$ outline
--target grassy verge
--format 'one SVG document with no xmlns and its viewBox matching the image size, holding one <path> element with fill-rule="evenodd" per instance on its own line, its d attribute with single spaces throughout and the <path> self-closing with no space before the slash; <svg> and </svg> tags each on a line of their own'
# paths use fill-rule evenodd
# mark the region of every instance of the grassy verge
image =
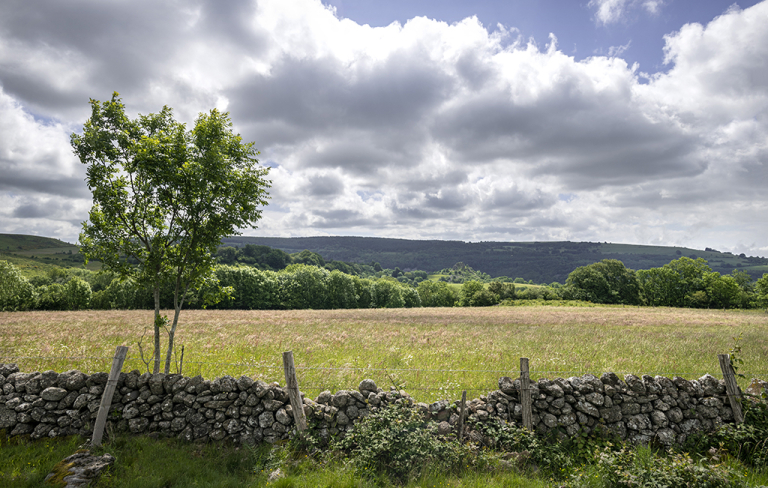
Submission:
<svg viewBox="0 0 768 488">
<path fill-rule="evenodd" d="M 301 389 L 314 398 L 322 389 L 355 388 L 361 379 L 371 376 L 380 386 L 401 385 L 417 400 L 456 399 L 464 388 L 472 398 L 496 388 L 499 375 L 516 375 L 520 357 L 529 357 L 533 377 L 565 377 L 591 372 L 643 373 L 696 378 L 706 373 L 720 375 L 716 354 L 728 352 L 734 345 L 733 338 L 741 334 L 742 356 L 746 366 L 740 371 L 748 377 L 768 377 L 768 316 L 764 311 L 734 311 L 625 307 L 509 307 L 364 310 L 234 311 L 184 310 L 177 334 L 177 346 L 185 345 L 184 373 L 214 377 L 226 374 L 284 382 L 280 353 L 293 350 Z M 130 346 L 126 369 L 147 370 L 139 357 L 138 343 L 143 335 L 144 350 L 150 348 L 152 311 L 0 312 L 0 361 L 15 361 L 25 371 L 53 369 L 59 371 L 76 368 L 86 371 L 108 371 L 116 345 Z"/>
</svg>

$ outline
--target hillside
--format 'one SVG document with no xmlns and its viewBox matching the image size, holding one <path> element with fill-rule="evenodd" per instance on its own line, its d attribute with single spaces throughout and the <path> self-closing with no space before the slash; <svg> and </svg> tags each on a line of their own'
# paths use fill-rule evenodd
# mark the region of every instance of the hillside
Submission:
<svg viewBox="0 0 768 488">
<path fill-rule="evenodd" d="M 56 239 L 37 236 L 13 234 L 0 234 L 0 259 L 9 261 L 28 277 L 46 273 L 50 269 L 56 267 L 79 267 L 83 265 L 84 258 L 79 252 L 79 246 Z M 93 270 L 99 270 L 102 265 L 98 262 L 92 261 L 88 263 L 87 268 Z"/>
<path fill-rule="evenodd" d="M 713 270 L 726 274 L 735 269 L 745 270 L 755 279 L 768 272 L 768 259 L 720 252 L 712 249 L 698 250 L 688 248 L 583 242 L 476 242 L 396 239 L 361 237 L 318 237 L 288 238 L 237 236 L 223 239 L 222 244 L 226 246 L 242 247 L 249 244 L 270 246 L 291 253 L 309 250 L 318 253 L 327 261 L 333 260 L 369 264 L 377 261 L 383 268 L 417 269 L 434 272 L 462 262 L 476 270 L 494 277 L 522 278 L 537 283 L 563 282 L 574 268 L 606 259 L 618 259 L 631 269 L 647 269 L 661 266 L 682 256 L 706 258 Z M 47 265 L 81 266 L 83 261 L 77 246 L 52 238 L 13 234 L 0 234 L 0 259 L 8 259 L 24 270 L 33 274 Z M 101 263 L 89 262 L 88 268 L 99 269 Z"/>
<path fill-rule="evenodd" d="M 396 239 L 361 237 L 321 237 L 287 238 L 238 236 L 223 239 L 222 245 L 241 247 L 247 244 L 264 245 L 292 253 L 307 249 L 322 255 L 325 259 L 359 263 L 379 262 L 383 268 L 419 269 L 431 272 L 452 266 L 460 261 L 493 277 L 519 277 L 539 283 L 563 282 L 574 268 L 606 259 L 618 259 L 631 269 L 647 269 L 661 266 L 682 256 L 706 258 L 713 270 L 726 274 L 735 269 L 745 270 L 756 279 L 768 271 L 768 259 L 720 252 L 708 249 L 703 251 L 689 248 L 582 242 L 476 242 Z"/>
</svg>

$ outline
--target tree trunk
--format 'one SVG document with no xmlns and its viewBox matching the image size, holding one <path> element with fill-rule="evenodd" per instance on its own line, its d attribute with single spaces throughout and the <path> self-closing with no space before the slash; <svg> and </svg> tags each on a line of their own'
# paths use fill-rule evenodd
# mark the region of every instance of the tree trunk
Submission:
<svg viewBox="0 0 768 488">
<path fill-rule="evenodd" d="M 178 323 L 180 312 L 189 286 L 187 285 L 179 298 L 179 292 L 180 284 L 177 280 L 177 287 L 174 296 L 174 316 L 171 328 L 169 333 L 169 337 L 164 370 L 165 374 L 169 374 L 170 372 L 171 359 L 173 351 L 175 333 Z"/>
<path fill-rule="evenodd" d="M 160 290 L 159 285 L 155 285 L 153 290 L 155 306 L 154 323 L 154 359 L 153 374 L 157 374 L 159 372 L 161 359 L 160 354 L 160 328 L 162 320 L 160 314 Z"/>
</svg>

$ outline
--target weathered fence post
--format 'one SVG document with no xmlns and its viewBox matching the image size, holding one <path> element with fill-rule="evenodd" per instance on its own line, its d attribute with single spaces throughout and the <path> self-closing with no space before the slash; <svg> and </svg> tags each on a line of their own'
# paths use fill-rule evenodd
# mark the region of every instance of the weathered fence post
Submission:
<svg viewBox="0 0 768 488">
<path fill-rule="evenodd" d="M 298 385 L 295 369 L 293 355 L 292 351 L 283 352 L 283 361 L 286 384 L 293 412 L 295 424 L 299 433 L 307 430 L 307 424 L 302 401 Z"/>
<path fill-rule="evenodd" d="M 458 441 L 461 442 L 463 441 L 464 425 L 464 420 L 466 405 L 466 390 L 463 390 L 462 396 L 460 404 L 460 408 L 458 424 L 457 428 L 458 430 Z"/>
<path fill-rule="evenodd" d="M 523 423 L 524 429 L 533 430 L 532 411 L 532 403 L 530 385 L 528 358 L 520 358 L 520 373 L 521 387 L 520 398 L 522 409 Z"/>
<path fill-rule="evenodd" d="M 744 419 L 741 407 L 741 392 L 738 386 L 735 378 L 735 374 L 732 367 L 729 354 L 719 354 L 718 358 L 720 366 L 725 382 L 728 399 L 734 415 L 734 421 L 738 424 L 743 423 Z"/>
<path fill-rule="evenodd" d="M 179 366 L 179 374 L 182 374 L 183 367 L 184 353 L 184 345 L 182 345 L 181 348 L 181 354 Z"/>
<path fill-rule="evenodd" d="M 109 376 L 103 392 L 93 432 L 93 436 L 91 442 L 92 446 L 100 446 L 102 439 L 105 426 L 112 400 L 123 364 L 127 354 L 128 347 L 124 346 L 117 346 Z"/>
</svg>

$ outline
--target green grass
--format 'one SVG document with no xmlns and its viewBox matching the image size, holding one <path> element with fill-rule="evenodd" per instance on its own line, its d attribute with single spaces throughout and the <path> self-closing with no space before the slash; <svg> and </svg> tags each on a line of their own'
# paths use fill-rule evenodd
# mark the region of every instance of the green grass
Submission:
<svg viewBox="0 0 768 488">
<path fill-rule="evenodd" d="M 567 377 L 592 372 L 677 375 L 695 379 L 706 373 L 720 376 L 717 354 L 727 353 L 734 345 L 733 337 L 742 334 L 743 373 L 750 377 L 768 378 L 768 315 L 763 311 L 734 311 L 636 307 L 574 307 L 566 303 L 541 306 L 366 310 L 231 311 L 183 310 L 177 334 L 177 352 L 185 345 L 184 373 L 212 378 L 226 374 L 284 383 L 281 352 L 293 350 L 301 389 L 314 399 L 320 391 L 355 388 L 363 378 L 372 377 L 380 387 L 402 386 L 417 400 L 457 399 L 466 388 L 471 399 L 497 388 L 498 377 L 518 375 L 520 357 L 529 357 L 532 377 Z M 130 346 L 125 370 L 147 370 L 139 355 L 139 340 L 148 354 L 151 340 L 152 311 L 20 312 L 0 314 L 0 361 L 16 361 L 23 371 L 80 369 L 84 371 L 108 371 L 116 345 Z"/>
<path fill-rule="evenodd" d="M 102 475 L 95 488 L 145 488 L 200 487 L 223 488 L 272 486 L 279 487 L 358 487 L 395 486 L 385 478 L 361 476 L 339 458 L 291 453 L 283 446 L 231 446 L 220 444 L 192 444 L 170 439 L 153 439 L 145 437 L 116 436 L 97 449 L 90 449 L 94 455 L 108 453 L 116 457 L 115 465 Z M 10 488 L 35 487 L 42 486 L 45 477 L 57 463 L 80 448 L 87 448 L 88 440 L 80 437 L 31 440 L 20 438 L 4 443 L 0 452 L 0 486 Z M 547 481 L 512 471 L 477 471 L 471 468 L 454 476 L 430 470 L 419 479 L 408 483 L 406 487 L 550 487 Z M 281 479 L 268 483 L 268 476 L 279 467 L 285 476 Z"/>
</svg>

